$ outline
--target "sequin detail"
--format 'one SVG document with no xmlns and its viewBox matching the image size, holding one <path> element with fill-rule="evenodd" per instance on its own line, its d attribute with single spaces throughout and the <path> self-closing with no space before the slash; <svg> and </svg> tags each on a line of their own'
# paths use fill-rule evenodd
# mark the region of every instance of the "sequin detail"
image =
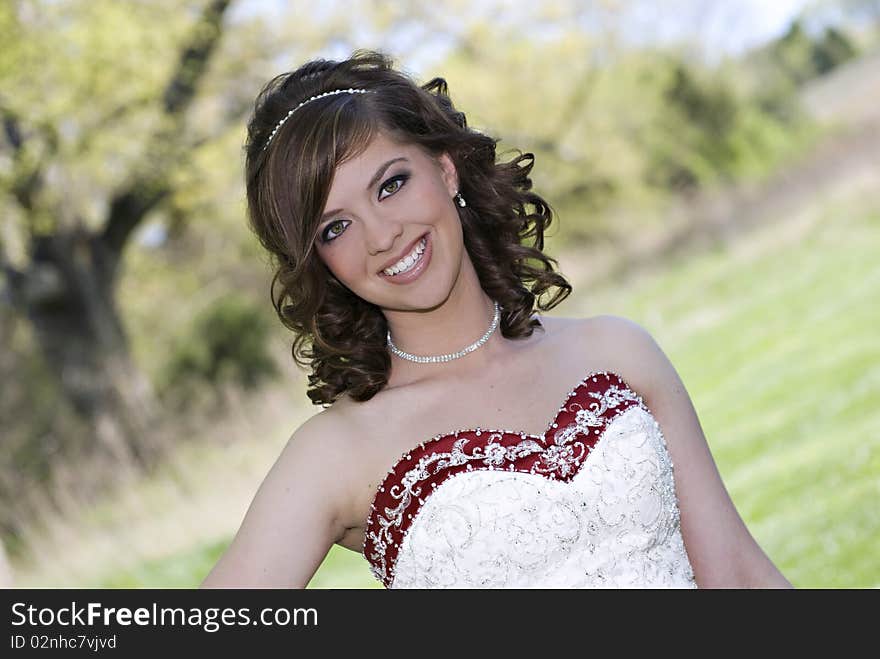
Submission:
<svg viewBox="0 0 880 659">
<path fill-rule="evenodd" d="M 683 546 L 672 469 L 662 432 L 642 399 L 615 372 L 591 372 L 571 393 L 541 436 L 508 430 L 466 429 L 438 435 L 405 453 L 394 465 L 377 490 L 366 526 L 364 554 L 375 577 L 387 587 L 462 587 L 695 586 L 692 570 Z"/>
</svg>

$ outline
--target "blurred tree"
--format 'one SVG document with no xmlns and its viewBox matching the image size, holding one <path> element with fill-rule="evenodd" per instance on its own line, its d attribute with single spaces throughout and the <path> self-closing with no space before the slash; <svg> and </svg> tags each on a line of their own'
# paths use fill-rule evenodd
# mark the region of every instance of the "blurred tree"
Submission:
<svg viewBox="0 0 880 659">
<path fill-rule="evenodd" d="M 824 74 L 856 56 L 859 53 L 849 38 L 840 30 L 832 26 L 827 26 L 821 39 L 817 40 L 813 47 L 812 58 L 815 71 L 819 75 Z"/>
<path fill-rule="evenodd" d="M 19 260 L 11 255 L 16 246 L 8 230 L 0 241 L 0 264 L 5 275 L 5 301 L 30 324 L 44 360 L 67 399 L 92 430 L 103 450 L 143 463 L 150 457 L 144 438 L 156 411 L 151 387 L 130 358 L 128 340 L 114 299 L 123 251 L 143 218 L 167 198 L 172 190 L 168 172 L 192 144 L 183 137 L 186 118 L 211 57 L 223 33 L 223 18 L 230 0 L 210 0 L 197 9 L 194 22 L 183 35 L 170 30 L 160 39 L 178 52 L 170 72 L 147 60 L 126 74 L 143 77 L 126 86 L 108 67 L 128 63 L 114 58 L 122 49 L 157 45 L 143 42 L 157 37 L 133 31 L 125 12 L 145 12 L 143 5 L 74 2 L 41 6 L 37 3 L 4 3 L 0 11 L 0 33 L 5 44 L 0 69 L 4 87 L 0 102 L 3 170 L 0 188 L 10 196 L 5 207 L 16 215 L 23 234 Z M 125 118 L 142 129 L 138 140 L 121 146 L 130 152 L 107 150 L 105 128 Z M 88 181 L 78 169 L 98 154 L 106 160 L 96 169 L 98 181 Z M 114 182 L 109 198 L 95 202 L 91 197 L 111 177 Z M 27 79 L 39 72 L 47 76 L 48 84 L 28 90 Z M 50 67 L 43 57 L 59 57 Z"/>
<path fill-rule="evenodd" d="M 794 20 L 784 35 L 759 52 L 759 56 L 765 57 L 771 68 L 776 67 L 789 79 L 798 86 L 816 77 L 827 73 L 858 54 L 858 50 L 842 29 L 827 25 L 818 36 L 811 36 L 804 27 L 802 20 Z"/>
<path fill-rule="evenodd" d="M 728 174 L 728 164 L 736 157 L 732 152 L 730 139 L 737 126 L 740 116 L 740 102 L 727 80 L 722 75 L 702 80 L 683 62 L 673 63 L 672 77 L 663 93 L 667 134 L 676 136 L 679 145 L 672 149 L 659 149 L 651 152 L 655 161 L 648 169 L 647 178 L 649 182 L 683 192 L 688 192 L 699 186 L 706 175 L 700 172 L 701 166 L 713 174 Z M 657 124 L 664 126 L 664 117 L 660 117 Z"/>
<path fill-rule="evenodd" d="M 813 77 L 815 72 L 812 54 L 813 48 L 813 43 L 798 19 L 791 23 L 787 32 L 772 44 L 770 52 L 778 65 L 795 83 L 799 85 Z"/>
<path fill-rule="evenodd" d="M 236 295 L 228 295 L 218 299 L 210 306 L 196 316 L 188 333 L 180 338 L 165 366 L 159 385 L 160 394 L 174 406 L 185 407 L 191 404 L 200 391 L 217 392 L 217 384 L 225 380 L 246 389 L 252 389 L 280 372 L 267 349 L 267 341 L 270 325 L 264 309 L 247 299 Z"/>
</svg>

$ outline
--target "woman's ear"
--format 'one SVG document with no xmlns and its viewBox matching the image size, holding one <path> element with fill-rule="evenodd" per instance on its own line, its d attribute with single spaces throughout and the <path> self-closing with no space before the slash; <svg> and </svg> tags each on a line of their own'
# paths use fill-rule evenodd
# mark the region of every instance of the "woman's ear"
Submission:
<svg viewBox="0 0 880 659">
<path fill-rule="evenodd" d="M 442 153 L 437 159 L 441 172 L 442 177 L 449 193 L 450 197 L 454 196 L 459 190 L 459 182 L 456 168 L 454 163 L 448 153 Z"/>
</svg>

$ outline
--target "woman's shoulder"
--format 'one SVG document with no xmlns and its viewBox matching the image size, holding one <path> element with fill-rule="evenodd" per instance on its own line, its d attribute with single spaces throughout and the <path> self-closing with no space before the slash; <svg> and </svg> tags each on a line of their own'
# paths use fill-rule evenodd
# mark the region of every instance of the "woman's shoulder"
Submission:
<svg viewBox="0 0 880 659">
<path fill-rule="evenodd" d="M 292 432 L 284 448 L 279 462 L 291 461 L 295 460 L 308 463 L 310 469 L 323 465 L 334 468 L 337 461 L 344 453 L 341 449 L 346 430 L 344 416 L 328 408 L 309 417 L 297 427 Z"/>
<path fill-rule="evenodd" d="M 344 393 L 331 404 L 331 405 L 310 417 L 294 432 L 291 441 L 301 441 L 320 444 L 324 451 L 345 453 L 345 443 L 357 429 L 359 423 L 358 416 L 363 407 Z"/>
<path fill-rule="evenodd" d="M 395 404 L 395 397 L 385 392 L 381 391 L 370 399 L 363 401 L 357 401 L 344 392 L 329 406 L 306 421 L 309 428 L 304 430 L 309 442 L 318 442 L 321 446 L 320 451 L 326 461 L 331 463 L 342 472 L 349 475 L 357 473 L 364 458 L 364 451 L 368 449 L 374 436 L 374 429 L 382 428 L 386 425 L 391 409 Z"/>
<path fill-rule="evenodd" d="M 644 342 L 650 335 L 646 329 L 636 322 L 626 317 L 610 314 L 602 314 L 586 317 L 568 317 L 538 316 L 548 331 L 568 339 L 577 338 L 591 346 L 600 341 L 599 346 L 606 349 L 603 353 L 612 357 L 620 349 L 625 351 L 631 347 L 633 343 Z"/>
<path fill-rule="evenodd" d="M 337 481 L 343 480 L 347 474 L 357 471 L 360 457 L 369 429 L 373 424 L 373 419 L 381 418 L 378 396 L 363 402 L 357 401 L 350 397 L 347 392 L 342 392 L 332 403 L 308 417 L 293 431 L 288 440 L 283 452 L 295 454 L 314 468 L 328 469 L 341 477 Z"/>
<path fill-rule="evenodd" d="M 346 505 L 349 498 L 348 481 L 358 470 L 355 439 L 359 434 L 356 418 L 349 412 L 345 403 L 335 404 L 309 417 L 292 432 L 275 466 L 289 476 L 314 478 L 327 495 L 333 499 L 338 510 Z"/>
<path fill-rule="evenodd" d="M 598 369 L 615 372 L 628 384 L 639 393 L 648 398 L 657 387 L 665 386 L 661 373 L 665 370 L 668 360 L 650 331 L 638 322 L 626 317 L 610 314 L 602 314 L 584 318 L 554 319 L 567 322 L 564 326 L 566 334 L 565 344 L 580 346 L 583 351 L 583 358 L 589 362 L 597 365 Z"/>
</svg>

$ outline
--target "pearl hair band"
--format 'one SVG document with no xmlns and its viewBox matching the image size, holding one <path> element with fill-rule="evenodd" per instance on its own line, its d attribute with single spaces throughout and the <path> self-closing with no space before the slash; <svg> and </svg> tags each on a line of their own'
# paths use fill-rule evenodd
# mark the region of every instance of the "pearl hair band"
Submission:
<svg viewBox="0 0 880 659">
<path fill-rule="evenodd" d="M 265 151 L 268 147 L 273 137 L 290 116 L 303 106 L 311 102 L 325 97 L 342 93 L 367 93 L 371 90 L 348 88 L 346 89 L 339 89 L 319 94 L 311 97 L 302 102 L 286 114 L 277 124 L 267 140 L 263 150 Z"/>
</svg>

